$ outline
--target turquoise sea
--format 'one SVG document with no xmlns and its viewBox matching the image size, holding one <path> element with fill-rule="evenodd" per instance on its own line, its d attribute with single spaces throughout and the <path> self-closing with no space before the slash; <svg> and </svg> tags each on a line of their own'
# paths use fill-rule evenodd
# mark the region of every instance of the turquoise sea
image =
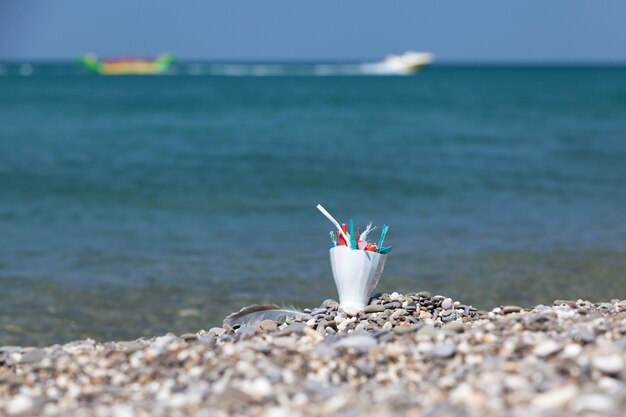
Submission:
<svg viewBox="0 0 626 417">
<path fill-rule="evenodd" d="M 103 77 L 86 74 L 72 63 L 62 64 L 0 64 L 0 344 L 41 345 L 87 337 L 102 341 L 195 331 L 218 324 L 227 313 L 249 304 L 264 302 L 310 307 L 336 295 L 328 258 L 330 224 L 314 207 L 320 202 L 340 220 L 391 226 L 385 243 L 394 246 L 378 290 L 403 292 L 424 290 L 448 295 L 481 309 L 511 303 L 525 306 L 552 302 L 554 298 L 603 300 L 626 297 L 626 67 L 456 66 L 435 65 L 414 76 L 367 76 L 315 65 L 222 67 L 208 64 L 178 65 L 169 75 L 148 77 Z"/>
</svg>

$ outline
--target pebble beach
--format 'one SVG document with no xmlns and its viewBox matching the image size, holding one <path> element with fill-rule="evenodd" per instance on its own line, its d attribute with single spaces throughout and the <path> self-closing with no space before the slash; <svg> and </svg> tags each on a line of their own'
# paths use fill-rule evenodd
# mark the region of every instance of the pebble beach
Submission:
<svg viewBox="0 0 626 417">
<path fill-rule="evenodd" d="M 155 338 L 103 343 L 88 339 L 43 348 L 0 346 L 0 415 L 17 416 L 43 415 L 48 416 L 256 416 L 260 417 L 357 416 L 622 416 L 626 407 L 626 300 L 616 299 L 600 303 L 578 300 L 555 300 L 552 306 L 540 305 L 529 308 L 508 305 L 482 311 L 447 297 L 420 292 L 408 294 L 376 294 L 363 311 L 341 310 L 335 300 L 326 300 L 318 307 L 304 310 L 302 316 L 284 323 L 265 320 L 254 325 L 213 328 L 182 335 L 169 334 Z"/>
</svg>

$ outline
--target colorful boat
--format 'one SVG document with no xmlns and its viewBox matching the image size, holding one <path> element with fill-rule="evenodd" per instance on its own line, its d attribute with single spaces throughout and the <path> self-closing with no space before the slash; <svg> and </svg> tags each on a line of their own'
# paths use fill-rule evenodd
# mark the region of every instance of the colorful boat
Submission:
<svg viewBox="0 0 626 417">
<path fill-rule="evenodd" d="M 80 60 L 84 67 L 90 71 L 103 75 L 151 75 L 160 74 L 166 71 L 173 61 L 172 55 L 168 53 L 164 53 L 153 59 L 131 58 L 122 58 L 99 60 L 95 54 L 85 54 Z"/>
</svg>

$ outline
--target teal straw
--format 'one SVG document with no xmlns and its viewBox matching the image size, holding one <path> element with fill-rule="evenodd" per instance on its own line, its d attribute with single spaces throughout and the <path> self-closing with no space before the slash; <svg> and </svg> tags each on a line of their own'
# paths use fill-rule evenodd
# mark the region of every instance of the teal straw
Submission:
<svg viewBox="0 0 626 417">
<path fill-rule="evenodd" d="M 380 253 L 382 246 L 383 243 L 388 230 L 388 226 L 386 225 L 384 225 L 382 230 L 380 239 L 378 245 L 377 252 L 379 252 Z"/>
<path fill-rule="evenodd" d="M 358 248 L 355 237 L 354 228 L 354 224 L 352 219 L 350 219 L 349 222 L 350 228 L 350 232 L 349 230 L 350 236 L 352 249 L 358 249 Z"/>
</svg>

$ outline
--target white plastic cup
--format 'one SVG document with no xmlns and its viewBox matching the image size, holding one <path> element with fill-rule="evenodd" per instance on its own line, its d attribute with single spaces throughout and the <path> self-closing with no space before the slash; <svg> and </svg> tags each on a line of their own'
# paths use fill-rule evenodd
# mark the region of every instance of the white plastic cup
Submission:
<svg viewBox="0 0 626 417">
<path fill-rule="evenodd" d="M 337 246 L 330 249 L 330 256 L 331 266 L 336 286 L 338 291 L 340 307 L 345 308 L 353 308 L 359 310 L 363 310 L 378 283 L 383 271 L 387 255 L 383 255 L 379 253 L 362 250 L 353 250 L 345 246 Z"/>
</svg>

